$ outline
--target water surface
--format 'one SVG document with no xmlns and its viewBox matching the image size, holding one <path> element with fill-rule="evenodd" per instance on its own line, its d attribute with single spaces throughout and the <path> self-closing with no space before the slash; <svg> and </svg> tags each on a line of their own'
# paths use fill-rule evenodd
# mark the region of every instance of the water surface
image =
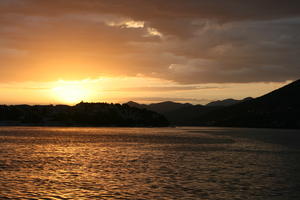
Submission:
<svg viewBox="0 0 300 200">
<path fill-rule="evenodd" d="M 300 200 L 300 135 L 299 131 L 258 129 L 206 128 L 187 127 L 177 128 L 57 128 L 35 127 L 0 127 L 0 199 L 193 199 L 214 200 L 218 199 L 285 200 Z"/>
</svg>

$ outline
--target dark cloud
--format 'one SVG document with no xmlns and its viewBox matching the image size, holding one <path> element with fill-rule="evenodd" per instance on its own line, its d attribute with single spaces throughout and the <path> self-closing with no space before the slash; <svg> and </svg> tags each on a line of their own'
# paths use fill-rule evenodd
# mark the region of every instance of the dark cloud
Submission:
<svg viewBox="0 0 300 200">
<path fill-rule="evenodd" d="M 282 81 L 296 79 L 300 77 L 300 35 L 300 2 L 295 0 L 280 1 L 274 0 L 254 0 L 250 1 L 234 0 L 163 0 L 109 0 L 53 0 L 49 1 L 33 0 L 0 0 L 0 77 L 2 81 L 45 80 L 62 79 L 76 79 L 90 77 L 96 77 L 105 74 L 131 75 L 142 74 L 146 76 L 157 77 L 183 83 L 244 82 L 257 82 Z"/>
<path fill-rule="evenodd" d="M 116 0 L 112 0 L 108 1 L 104 0 L 53 0 L 49 1 L 31 0 L 2 0 L 0 6 L 0 11 L 1 15 L 11 15 L 54 16 L 85 14 L 95 13 L 115 15 L 120 16 L 126 16 L 136 20 L 140 20 L 145 21 L 154 27 L 166 34 L 170 34 L 187 36 L 192 33 L 197 26 L 197 21 L 204 20 L 216 21 L 221 23 L 237 21 L 267 20 L 276 19 L 298 17 L 300 13 L 300 5 L 299 1 L 295 0 L 279 1 L 281 0 L 254 0 L 250 1 L 234 0 L 170 0 Z"/>
<path fill-rule="evenodd" d="M 104 0 L 53 0 L 49 1 L 31 0 L 1 0 L 0 3 L 2 13 L 17 13 L 45 15 L 51 15 L 56 14 L 96 12 L 106 13 L 118 15 L 125 15 L 143 20 L 159 19 L 164 18 L 170 19 L 175 18 L 196 18 L 213 19 L 223 21 L 257 20 L 274 19 L 298 16 L 300 11 L 299 1 L 295 0 L 279 1 L 281 0 L 254 0 L 250 1 L 234 0 L 163 0 L 165 1 L 157 0 L 112 0 L 108 1 Z"/>
</svg>

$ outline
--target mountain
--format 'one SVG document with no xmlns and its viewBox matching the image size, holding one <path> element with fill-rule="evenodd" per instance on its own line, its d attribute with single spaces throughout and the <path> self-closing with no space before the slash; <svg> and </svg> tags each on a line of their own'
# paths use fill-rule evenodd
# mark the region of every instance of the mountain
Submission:
<svg viewBox="0 0 300 200">
<path fill-rule="evenodd" d="M 173 110 L 162 114 L 173 124 L 175 125 L 190 126 L 196 125 L 198 122 L 197 118 L 205 114 L 220 108 L 221 107 L 211 106 L 196 105 L 192 106 L 184 107 L 177 109 Z"/>
<path fill-rule="evenodd" d="M 300 79 L 285 86 L 267 94 L 257 98 L 239 103 L 231 106 L 221 108 L 205 114 L 198 117 L 195 121 L 198 121 L 197 125 L 208 126 L 221 126 L 244 127 L 253 127 L 276 128 L 300 128 Z"/>
<path fill-rule="evenodd" d="M 157 127 L 170 125 L 166 118 L 162 115 L 153 111 L 132 107 L 125 104 L 90 103 L 84 103 L 82 102 L 74 106 L 60 105 L 38 105 L 34 106 L 24 105 L 13 105 L 15 106 L 0 105 L 0 125 L 20 125 L 59 126 L 157 126 Z"/>
<path fill-rule="evenodd" d="M 249 97 L 242 100 L 227 99 L 222 101 L 218 101 L 212 102 L 206 105 L 207 106 L 199 105 L 194 105 L 187 103 L 180 103 L 169 101 L 157 103 L 153 103 L 148 105 L 146 104 L 141 104 L 131 101 L 127 102 L 126 104 L 132 107 L 154 111 L 162 114 L 174 125 L 196 125 L 198 122 L 198 117 L 215 110 L 220 109 L 220 107 L 228 106 L 237 103 L 245 101 L 252 99 L 253 98 Z"/>
<path fill-rule="evenodd" d="M 148 104 L 141 104 L 131 101 L 125 104 L 91 103 L 86 103 L 82 102 L 74 106 L 60 105 L 37 105 L 33 106 L 27 105 L 13 105 L 15 106 L 0 105 L 0 125 L 14 125 L 77 126 L 169 126 L 168 120 L 174 125 L 211 126 L 246 127 L 273 128 L 300 128 L 300 79 L 281 88 L 260 97 L 254 99 L 249 97 L 242 100 L 227 99 L 220 101 L 211 102 L 205 106 L 179 103 L 169 101 L 158 103 Z"/>
<path fill-rule="evenodd" d="M 149 110 L 163 114 L 168 112 L 172 111 L 186 107 L 191 107 L 194 105 L 187 103 L 183 103 L 185 104 L 173 102 L 172 101 L 168 101 L 157 103 L 153 103 L 148 105 L 146 104 L 139 104 L 135 102 L 131 101 L 130 101 L 126 103 L 126 104 L 132 107 L 148 109 Z"/>
<path fill-rule="evenodd" d="M 148 105 L 144 104 L 140 104 L 133 101 L 128 101 L 130 102 L 124 103 L 131 107 L 133 107 L 143 109 L 147 109 Z"/>
<path fill-rule="evenodd" d="M 134 107 L 142 108 L 158 112 L 164 115 L 172 124 L 177 125 L 208 126 L 218 126 L 241 127 L 251 127 L 274 128 L 300 128 L 300 79 L 281 88 L 255 99 L 250 97 L 240 100 L 228 99 L 212 102 L 204 106 L 202 105 L 198 105 L 184 104 L 172 102 L 165 102 L 147 105 L 145 104 L 140 104 L 133 102 L 127 104 Z"/>
<path fill-rule="evenodd" d="M 229 106 L 242 102 L 254 99 L 252 97 L 248 97 L 246 98 L 245 98 L 241 100 L 229 99 L 214 101 L 207 104 L 205 105 L 208 106 Z"/>
</svg>

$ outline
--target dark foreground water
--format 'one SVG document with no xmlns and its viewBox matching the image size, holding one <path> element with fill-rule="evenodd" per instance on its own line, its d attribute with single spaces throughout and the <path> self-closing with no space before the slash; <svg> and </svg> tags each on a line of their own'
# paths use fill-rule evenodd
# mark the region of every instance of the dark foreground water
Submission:
<svg viewBox="0 0 300 200">
<path fill-rule="evenodd" d="M 145 199 L 179 199 L 224 200 L 244 199 L 281 200 L 300 200 L 300 131 L 252 129 L 206 128 L 74 128 L 1 127 L 0 132 L 0 199 Z"/>
</svg>

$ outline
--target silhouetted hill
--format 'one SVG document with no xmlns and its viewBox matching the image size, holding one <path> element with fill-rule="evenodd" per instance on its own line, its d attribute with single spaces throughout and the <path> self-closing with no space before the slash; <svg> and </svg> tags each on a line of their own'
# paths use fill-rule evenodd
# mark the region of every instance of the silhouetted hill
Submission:
<svg viewBox="0 0 300 200">
<path fill-rule="evenodd" d="M 74 106 L 60 105 L 38 105 L 34 106 L 24 105 L 16 105 L 12 106 L 0 105 L 0 125 L 43 125 L 86 126 L 166 126 L 169 124 L 164 116 L 155 112 L 144 109 L 140 109 L 123 104 L 91 103 L 83 103 L 83 102 Z"/>
<path fill-rule="evenodd" d="M 149 104 L 150 105 L 145 104 L 141 104 L 131 101 L 128 102 L 127 105 L 138 108 L 141 108 L 150 110 L 163 114 L 172 124 L 177 125 L 194 125 L 198 123 L 198 118 L 203 115 L 209 112 L 219 109 L 220 107 L 227 106 L 231 105 L 235 103 L 241 102 L 252 99 L 253 98 L 249 97 L 242 100 L 226 99 L 228 100 L 218 101 L 212 102 L 205 106 L 201 105 L 194 105 L 187 103 L 180 103 L 169 101 L 157 103 Z"/>
<path fill-rule="evenodd" d="M 188 107 L 192 106 L 192 104 L 186 103 L 185 104 L 173 102 L 171 101 L 165 101 L 167 102 L 163 102 L 154 104 L 150 104 L 148 108 L 153 111 L 160 113 L 164 113 L 169 112 L 173 110 L 176 110 L 184 107 Z"/>
<path fill-rule="evenodd" d="M 142 109 L 145 109 L 149 106 L 145 104 L 140 104 L 133 101 L 130 101 L 126 103 L 128 105 L 132 107 L 134 107 Z"/>
<path fill-rule="evenodd" d="M 197 120 L 199 121 L 198 125 L 223 126 L 250 127 L 282 128 L 300 128 L 300 80 L 294 82 L 272 92 L 257 98 L 213 111 L 201 116 L 199 116 Z"/>
<path fill-rule="evenodd" d="M 186 126 L 193 125 L 197 124 L 198 122 L 197 118 L 205 114 L 214 110 L 219 109 L 219 107 L 211 106 L 195 105 L 193 106 L 189 106 L 180 108 L 169 112 L 163 113 L 164 115 L 172 124 L 177 125 L 182 125 Z"/>
<path fill-rule="evenodd" d="M 214 101 L 207 104 L 205 105 L 208 106 L 229 106 L 245 101 L 251 100 L 254 98 L 250 97 L 246 97 L 248 98 L 245 98 L 241 100 L 229 99 Z"/>
<path fill-rule="evenodd" d="M 183 103 L 185 104 L 173 102 L 172 101 L 168 101 L 157 103 L 153 103 L 148 105 L 146 104 L 139 104 L 135 102 L 131 101 L 127 102 L 129 103 L 126 103 L 127 105 L 138 108 L 143 108 L 160 113 L 162 114 L 179 109 L 186 107 L 191 107 L 194 105 L 187 103 Z"/>
<path fill-rule="evenodd" d="M 248 127 L 282 128 L 300 128 L 300 80 L 298 80 L 281 88 L 260 97 L 254 99 L 250 97 L 241 100 L 227 99 L 220 101 L 211 102 L 205 106 L 199 105 L 184 104 L 172 102 L 165 102 L 147 105 L 133 102 L 127 104 L 134 107 L 138 107 L 156 111 L 163 114 L 173 125 L 184 125 L 217 126 Z"/>
</svg>

